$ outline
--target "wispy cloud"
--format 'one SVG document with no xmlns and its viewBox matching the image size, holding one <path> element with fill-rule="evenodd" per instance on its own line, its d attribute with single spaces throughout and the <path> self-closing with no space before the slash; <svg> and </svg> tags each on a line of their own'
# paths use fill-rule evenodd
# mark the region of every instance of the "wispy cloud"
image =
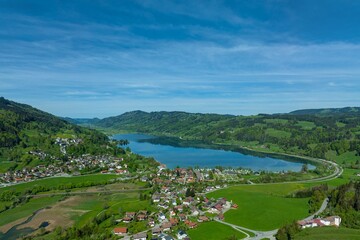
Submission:
<svg viewBox="0 0 360 240">
<path fill-rule="evenodd" d="M 357 94 L 360 89 L 360 42 L 334 39 L 329 41 L 310 41 L 305 38 L 299 38 L 300 33 L 292 35 L 292 29 L 284 32 L 282 22 L 269 14 L 260 17 L 258 12 L 242 12 L 239 6 L 227 5 L 219 1 L 197 2 L 140 1 L 121 8 L 115 1 L 112 14 L 109 2 L 100 5 L 97 16 L 89 13 L 81 10 L 82 4 L 73 6 L 80 12 L 57 13 L 54 19 L 40 15 L 0 11 L 0 94 L 13 99 L 23 100 L 60 115 L 82 114 L 90 117 L 94 108 L 85 109 L 89 101 L 100 110 L 98 116 L 114 115 L 131 109 L 204 111 L 243 114 L 252 114 L 258 112 L 282 112 L 310 106 L 340 106 L 360 104 Z M 272 8 L 266 4 L 266 11 L 286 11 Z M 110 104 L 117 107 L 101 108 L 99 104 Z M 74 108 L 62 107 L 64 103 L 71 103 Z M 80 113 L 75 106 L 82 106 Z"/>
</svg>

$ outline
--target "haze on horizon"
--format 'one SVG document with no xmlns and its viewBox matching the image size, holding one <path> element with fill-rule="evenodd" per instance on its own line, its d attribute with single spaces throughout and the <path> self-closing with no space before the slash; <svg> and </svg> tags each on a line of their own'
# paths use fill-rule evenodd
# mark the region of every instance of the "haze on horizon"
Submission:
<svg viewBox="0 0 360 240">
<path fill-rule="evenodd" d="M 134 1 L 86 0 L 70 1 L 1 0 L 0 8 L 0 95 L 12 100 L 25 103 L 60 116 L 79 117 L 101 117 L 112 116 L 137 109 L 145 111 L 175 111 L 223 113 L 242 115 L 289 112 L 297 109 L 360 106 L 360 27 L 360 1 L 352 0 L 287 1 L 283 0 L 251 1 Z"/>
</svg>

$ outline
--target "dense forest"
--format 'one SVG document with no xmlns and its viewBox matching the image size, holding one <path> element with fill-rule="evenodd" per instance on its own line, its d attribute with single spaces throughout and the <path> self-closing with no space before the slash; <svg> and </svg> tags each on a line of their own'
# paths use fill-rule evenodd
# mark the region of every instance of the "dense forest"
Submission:
<svg viewBox="0 0 360 240">
<path fill-rule="evenodd" d="M 87 153 L 99 154 L 106 153 L 110 151 L 108 144 L 108 137 L 104 134 L 97 131 L 72 124 L 48 113 L 38 110 L 28 105 L 17 103 L 0 97 L 0 160 L 1 170 L 0 172 L 30 165 L 49 163 L 54 158 L 63 158 L 64 154 L 60 150 L 59 144 L 55 144 L 56 138 L 69 139 L 78 139 L 77 144 L 70 145 L 67 149 L 68 153 L 75 156 Z"/>
<path fill-rule="evenodd" d="M 286 114 L 275 114 L 271 115 L 261 114 L 254 116 L 241 116 L 210 114 L 199 114 L 180 112 L 154 112 L 148 113 L 140 111 L 129 112 L 116 117 L 112 117 L 93 122 L 93 126 L 108 130 L 146 133 L 161 136 L 170 136 L 177 137 L 183 140 L 198 140 L 204 142 L 244 146 L 261 149 L 264 151 L 283 152 L 333 160 L 340 160 L 343 153 L 349 153 L 346 164 L 350 167 L 359 167 L 360 153 L 360 111 L 356 108 L 301 110 Z"/>
</svg>

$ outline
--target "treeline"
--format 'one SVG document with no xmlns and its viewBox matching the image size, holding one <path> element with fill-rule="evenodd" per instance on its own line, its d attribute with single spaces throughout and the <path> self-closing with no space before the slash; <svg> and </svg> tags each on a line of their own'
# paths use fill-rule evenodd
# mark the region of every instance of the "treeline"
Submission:
<svg viewBox="0 0 360 240">
<path fill-rule="evenodd" d="M 300 227 L 299 226 L 296 221 L 293 221 L 293 222 L 284 226 L 280 228 L 279 229 L 277 233 L 275 234 L 275 238 L 278 240 L 289 240 L 294 239 L 294 237 L 297 233 L 301 231 Z"/>
<path fill-rule="evenodd" d="M 339 215 L 342 219 L 342 225 L 346 227 L 360 229 L 360 181 L 355 182 L 350 182 L 347 184 L 342 185 L 333 190 L 330 195 L 329 208 L 329 212 L 333 215 Z"/>
</svg>

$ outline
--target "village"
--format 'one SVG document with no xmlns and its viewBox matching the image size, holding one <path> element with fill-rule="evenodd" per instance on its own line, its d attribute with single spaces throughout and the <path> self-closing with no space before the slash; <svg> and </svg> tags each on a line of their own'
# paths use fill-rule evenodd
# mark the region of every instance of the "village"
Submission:
<svg viewBox="0 0 360 240">
<path fill-rule="evenodd" d="M 134 239 L 138 240 L 151 239 L 164 239 L 168 240 L 175 239 L 190 239 L 185 231 L 198 227 L 202 222 L 211 221 L 215 219 L 220 220 L 224 220 L 224 213 L 231 209 L 236 209 L 238 205 L 224 198 L 214 199 L 208 199 L 205 194 L 214 190 L 227 187 L 226 184 L 215 185 L 213 180 L 209 179 L 208 169 L 190 169 L 178 168 L 171 170 L 167 169 L 161 164 L 157 173 L 150 176 L 141 178 L 142 181 L 148 181 L 152 184 L 154 191 L 151 197 L 151 203 L 158 210 L 154 212 L 150 212 L 143 210 L 136 212 L 125 212 L 123 218 L 115 220 L 120 224 L 113 229 L 113 233 L 126 239 Z M 132 223 L 146 221 L 147 229 L 140 232 L 129 232 Z"/>
</svg>

